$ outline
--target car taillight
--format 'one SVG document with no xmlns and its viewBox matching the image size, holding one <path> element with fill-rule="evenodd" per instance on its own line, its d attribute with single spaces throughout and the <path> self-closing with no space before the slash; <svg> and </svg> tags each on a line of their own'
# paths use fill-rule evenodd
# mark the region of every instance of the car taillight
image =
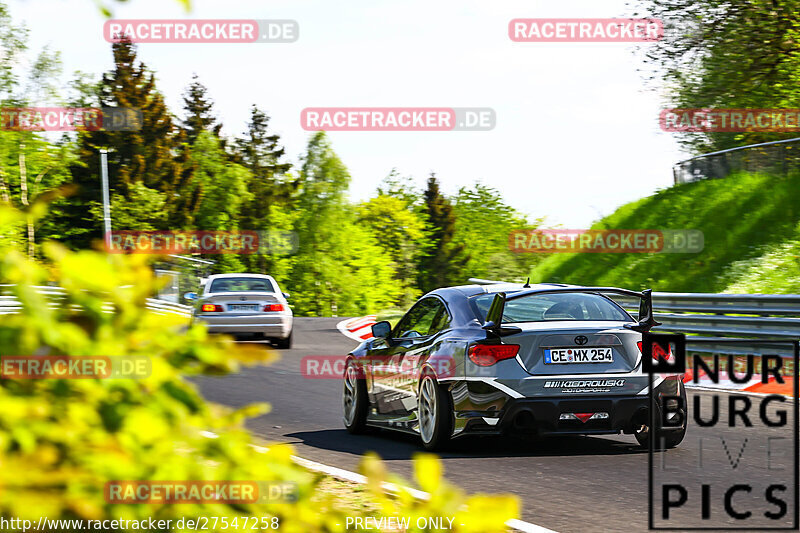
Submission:
<svg viewBox="0 0 800 533">
<path fill-rule="evenodd" d="M 223 312 L 223 309 L 221 305 L 209 304 L 203 304 L 201 308 L 203 312 Z"/>
<path fill-rule="evenodd" d="M 513 358 L 517 355 L 520 345 L 504 344 L 476 344 L 470 347 L 468 355 L 470 360 L 478 366 L 492 366 L 501 360 Z"/>
<path fill-rule="evenodd" d="M 282 311 L 284 310 L 284 306 L 279 303 L 275 303 L 277 304 L 266 304 L 263 309 L 262 311 L 265 312 L 277 312 Z"/>
<path fill-rule="evenodd" d="M 642 341 L 639 341 L 636 343 L 638 348 L 641 354 L 642 352 Z"/>
</svg>

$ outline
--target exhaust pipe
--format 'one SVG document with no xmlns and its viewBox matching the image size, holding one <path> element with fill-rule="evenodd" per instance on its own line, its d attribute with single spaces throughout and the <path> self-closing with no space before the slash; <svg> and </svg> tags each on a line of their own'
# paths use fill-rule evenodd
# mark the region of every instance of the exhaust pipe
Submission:
<svg viewBox="0 0 800 533">
<path fill-rule="evenodd" d="M 531 411 L 526 409 L 522 410 L 515 415 L 512 425 L 515 430 L 520 431 L 533 431 L 536 427 L 536 421 Z"/>
<path fill-rule="evenodd" d="M 650 414 L 648 408 L 639 408 L 634 414 L 631 418 L 630 425 L 625 429 L 623 431 L 624 434 L 631 434 L 636 432 L 641 425 L 648 426 L 650 425 Z"/>
</svg>

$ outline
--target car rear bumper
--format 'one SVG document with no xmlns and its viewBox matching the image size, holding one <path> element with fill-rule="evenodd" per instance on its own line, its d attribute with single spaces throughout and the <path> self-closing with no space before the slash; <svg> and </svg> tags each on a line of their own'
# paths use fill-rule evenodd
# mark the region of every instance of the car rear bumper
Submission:
<svg viewBox="0 0 800 533">
<path fill-rule="evenodd" d="M 455 401 L 470 395 L 466 390 L 457 388 L 451 391 L 454 397 L 456 426 L 456 435 L 467 434 L 494 434 L 505 433 L 551 435 L 555 434 L 570 435 L 631 433 L 637 425 L 649 421 L 650 395 L 645 392 L 637 394 L 612 394 L 576 396 L 548 395 L 515 398 L 499 393 L 490 394 L 484 389 L 478 389 L 479 395 L 471 394 L 473 401 Z M 677 379 L 666 379 L 655 384 L 654 395 L 658 406 L 660 397 L 677 397 L 685 394 L 682 382 Z M 592 415 L 598 413 L 603 414 L 584 420 L 569 415 Z M 486 400 L 481 405 L 473 400 L 478 397 Z"/>
<path fill-rule="evenodd" d="M 512 399 L 508 403 L 499 424 L 501 430 L 512 432 L 526 432 L 535 431 L 541 434 L 603 434 L 624 432 L 629 433 L 633 430 L 632 422 L 638 413 L 646 421 L 649 403 L 649 395 L 640 396 L 622 397 L 618 396 L 586 398 L 563 398 L 563 397 L 527 399 Z M 584 422 L 577 419 L 561 419 L 560 416 L 571 413 L 588 414 L 602 413 L 606 418 L 589 419 Z"/>
<path fill-rule="evenodd" d="M 291 334 L 293 318 L 291 315 L 229 315 L 196 315 L 195 320 L 205 322 L 210 333 L 260 333 L 267 337 L 286 339 Z"/>
</svg>

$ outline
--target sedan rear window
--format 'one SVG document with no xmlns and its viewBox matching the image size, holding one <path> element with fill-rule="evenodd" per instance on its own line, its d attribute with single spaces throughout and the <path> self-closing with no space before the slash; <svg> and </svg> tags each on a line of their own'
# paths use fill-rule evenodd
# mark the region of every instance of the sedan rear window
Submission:
<svg viewBox="0 0 800 533">
<path fill-rule="evenodd" d="M 272 284 L 268 279 L 252 278 L 223 278 L 214 280 L 209 288 L 209 292 L 213 293 L 226 292 L 275 292 Z"/>
<path fill-rule="evenodd" d="M 503 323 L 535 322 L 552 321 L 632 321 L 631 317 L 617 305 L 604 297 L 597 294 L 587 293 L 552 293 L 539 295 L 535 294 L 506 302 L 503 317 Z M 470 299 L 473 309 L 480 320 L 484 321 L 487 312 L 495 296 L 494 294 L 485 294 Z"/>
</svg>

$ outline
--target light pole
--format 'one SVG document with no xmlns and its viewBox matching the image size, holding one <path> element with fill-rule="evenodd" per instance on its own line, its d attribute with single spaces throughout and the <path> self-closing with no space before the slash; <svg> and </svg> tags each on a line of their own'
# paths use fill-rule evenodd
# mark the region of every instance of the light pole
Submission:
<svg viewBox="0 0 800 533">
<path fill-rule="evenodd" d="M 111 237 L 111 229 L 110 206 L 109 193 L 108 176 L 107 157 L 108 149 L 100 149 L 101 167 L 102 196 L 103 206 L 104 239 L 106 251 L 110 251 Z"/>
</svg>

